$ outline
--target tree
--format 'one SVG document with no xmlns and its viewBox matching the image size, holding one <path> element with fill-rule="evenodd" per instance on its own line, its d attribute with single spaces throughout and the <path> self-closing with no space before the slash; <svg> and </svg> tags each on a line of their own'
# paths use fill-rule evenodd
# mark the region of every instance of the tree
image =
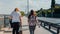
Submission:
<svg viewBox="0 0 60 34">
<path fill-rule="evenodd" d="M 52 0 L 51 3 L 51 14 L 53 18 L 53 14 L 55 7 L 55 0 Z"/>
<path fill-rule="evenodd" d="M 20 11 L 21 15 L 24 16 L 26 14 L 22 11 Z"/>
<path fill-rule="evenodd" d="M 51 3 L 51 8 L 54 8 L 55 6 L 55 0 L 52 0 Z"/>
<path fill-rule="evenodd" d="M 38 16 L 42 16 L 42 12 L 43 8 L 39 9 L 41 10 L 36 11 L 37 15 Z"/>
</svg>

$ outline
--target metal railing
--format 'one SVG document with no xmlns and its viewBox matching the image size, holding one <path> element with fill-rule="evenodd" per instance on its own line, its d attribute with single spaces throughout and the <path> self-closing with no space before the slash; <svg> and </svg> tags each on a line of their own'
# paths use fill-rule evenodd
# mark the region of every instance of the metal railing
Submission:
<svg viewBox="0 0 60 34">
<path fill-rule="evenodd" d="M 58 19 L 54 18 L 50 18 L 42 17 L 38 17 L 39 22 L 40 20 L 41 26 L 44 26 L 42 27 L 46 28 L 50 30 L 52 29 L 52 27 L 56 28 L 57 30 L 56 29 L 57 33 L 55 34 L 59 34 L 60 33 L 59 29 L 60 31 L 60 18 Z M 48 27 L 49 28 L 46 27 L 47 25 Z"/>
<path fill-rule="evenodd" d="M 1 27 L 5 27 L 9 26 L 9 17 L 8 19 L 9 15 L 0 15 L 0 29 Z"/>
</svg>

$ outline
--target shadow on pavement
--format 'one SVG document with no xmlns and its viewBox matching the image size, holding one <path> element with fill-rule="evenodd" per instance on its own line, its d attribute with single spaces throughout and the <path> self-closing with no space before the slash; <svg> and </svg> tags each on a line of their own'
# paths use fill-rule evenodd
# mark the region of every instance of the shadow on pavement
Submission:
<svg viewBox="0 0 60 34">
<path fill-rule="evenodd" d="M 41 26 L 53 34 L 57 34 L 58 33 L 51 31 L 53 30 L 50 30 L 47 28 L 43 26 Z"/>
</svg>

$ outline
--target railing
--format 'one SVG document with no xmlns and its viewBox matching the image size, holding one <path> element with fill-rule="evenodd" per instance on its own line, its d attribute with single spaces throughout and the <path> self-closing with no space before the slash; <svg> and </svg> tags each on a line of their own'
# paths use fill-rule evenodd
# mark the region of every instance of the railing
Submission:
<svg viewBox="0 0 60 34">
<path fill-rule="evenodd" d="M 1 16 L 0 19 L 1 17 L 0 21 L 1 25 L 0 23 L 0 29 L 3 28 L 10 27 L 10 22 L 9 15 L 0 15 Z M 27 27 L 29 26 L 27 25 L 22 25 L 22 31 L 29 30 Z M 4 30 L 3 29 L 3 31 L 4 31 Z"/>
<path fill-rule="evenodd" d="M 0 28 L 3 27 L 5 27 L 9 26 L 9 17 L 8 19 L 9 15 L 0 15 L 0 26 L 1 24 Z"/>
<path fill-rule="evenodd" d="M 58 19 L 54 18 L 50 18 L 42 17 L 38 17 L 38 19 L 41 23 L 41 26 L 45 26 L 43 27 L 48 26 L 50 27 L 47 29 L 51 30 L 51 27 L 53 27 L 57 29 L 57 34 L 59 34 L 60 26 L 60 18 Z"/>
<path fill-rule="evenodd" d="M 45 27 L 45 26 L 49 26 L 48 30 L 49 29 L 50 31 L 52 26 L 53 27 L 57 29 L 57 34 L 59 34 L 60 26 L 60 17 L 59 19 L 57 18 L 58 19 L 54 18 L 48 18 L 42 17 L 38 17 L 38 19 L 41 23 L 41 25 Z M 0 23 L 1 23 L 3 24 L 0 24 L 1 26 L 5 27 L 9 27 L 9 21 L 10 21 L 8 17 L 10 16 L 8 15 L 4 15 L 2 16 L 2 20 L 0 19 L 1 20 Z M 29 26 L 27 25 L 23 25 L 22 27 Z M 2 21 L 3 22 L 1 22 L 1 21 Z"/>
<path fill-rule="evenodd" d="M 10 15 L 4 15 L 4 27 L 5 27 L 9 26 L 10 21 L 9 16 Z"/>
</svg>

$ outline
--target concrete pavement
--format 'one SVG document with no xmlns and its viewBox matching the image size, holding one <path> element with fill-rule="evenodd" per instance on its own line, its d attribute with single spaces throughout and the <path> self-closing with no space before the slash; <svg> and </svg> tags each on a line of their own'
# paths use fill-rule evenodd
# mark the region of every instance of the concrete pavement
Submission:
<svg viewBox="0 0 60 34">
<path fill-rule="evenodd" d="M 35 32 L 35 34 L 52 34 L 52 33 L 42 27 L 39 28 L 37 25 Z M 29 25 L 28 24 L 27 19 L 24 15 L 24 17 L 22 17 L 22 25 Z M 22 27 L 23 29 L 27 29 L 23 31 L 23 34 L 30 34 L 29 31 L 29 27 L 27 26 L 26 27 Z M 12 34 L 12 32 L 8 32 L 0 31 L 1 34 Z M 6 30 L 9 31 L 7 30 L 12 31 L 12 29 L 6 28 L 4 29 Z"/>
</svg>

